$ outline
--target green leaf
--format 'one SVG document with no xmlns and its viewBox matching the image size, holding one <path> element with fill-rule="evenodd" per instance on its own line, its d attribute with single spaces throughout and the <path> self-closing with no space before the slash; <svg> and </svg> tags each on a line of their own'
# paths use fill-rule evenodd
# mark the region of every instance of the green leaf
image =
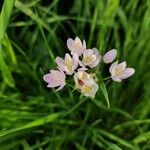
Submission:
<svg viewBox="0 0 150 150">
<path fill-rule="evenodd" d="M 0 16 L 0 45 L 4 37 L 7 26 L 9 22 L 10 17 L 14 3 L 14 0 L 4 0 L 4 2 Z"/>
<path fill-rule="evenodd" d="M 110 105 L 108 93 L 105 85 L 103 81 L 101 82 L 100 83 L 100 87 L 102 91 L 104 96 L 107 103 L 108 108 L 110 108 Z"/>
<path fill-rule="evenodd" d="M 32 11 L 33 10 L 29 8 L 28 5 L 24 4 L 18 0 L 15 2 L 15 7 L 21 11 L 26 15 L 28 16 L 38 24 L 40 28 L 42 35 L 46 43 L 47 48 L 48 46 L 48 51 L 50 55 L 50 56 L 54 63 L 54 55 L 48 44 L 48 42 L 43 31 L 42 27 L 43 27 L 53 35 L 53 31 L 52 33 L 51 29 L 47 23 L 43 20 L 35 13 Z"/>
<path fill-rule="evenodd" d="M 31 122 L 20 127 L 11 129 L 9 130 L 0 132 L 0 138 L 1 138 L 6 135 L 7 135 L 20 131 L 35 127 L 46 124 L 47 123 L 55 121 L 58 117 L 60 115 L 56 114 L 51 114 L 45 117 Z"/>
<path fill-rule="evenodd" d="M 145 132 L 147 133 L 142 133 L 144 134 L 139 135 L 133 139 L 133 142 L 137 144 L 145 141 L 150 140 L 150 132 Z"/>
<path fill-rule="evenodd" d="M 5 35 L 5 38 L 3 40 L 3 45 L 5 46 L 9 53 L 12 63 L 15 65 L 17 64 L 17 60 L 14 52 L 10 41 L 7 35 Z"/>
<path fill-rule="evenodd" d="M 98 129 L 99 130 L 95 130 L 101 133 L 103 135 L 107 137 L 112 140 L 116 141 L 116 142 L 120 143 L 120 144 L 132 149 L 134 149 L 134 146 L 127 141 L 111 133 L 104 130 Z"/>
<path fill-rule="evenodd" d="M 119 124 L 114 127 L 115 130 L 121 129 L 133 126 L 133 127 L 137 127 L 142 124 L 148 124 L 149 126 L 150 122 L 150 119 L 144 119 L 142 120 L 143 119 L 139 120 L 128 121 L 124 123 Z"/>
<path fill-rule="evenodd" d="M 14 80 L 12 76 L 11 72 L 7 64 L 6 64 L 2 55 L 2 50 L 0 46 L 0 67 L 2 71 L 2 73 L 4 80 L 9 86 L 13 87 L 14 85 Z"/>
<path fill-rule="evenodd" d="M 119 6 L 119 0 L 108 0 L 107 3 L 107 4 L 104 11 L 103 22 L 105 25 L 110 25 L 112 22 L 115 15 L 117 11 L 117 9 Z"/>
<path fill-rule="evenodd" d="M 5 36 L 6 29 L 9 22 L 10 17 L 14 3 L 14 0 L 5 0 L 3 4 L 2 10 L 0 16 L 0 66 L 2 71 L 3 77 L 5 81 L 8 85 L 13 87 L 14 85 L 14 81 L 10 71 L 9 68 L 5 62 L 3 57 L 2 54 L 2 49 L 1 45 Z M 13 58 L 14 64 L 16 61 L 14 55 L 12 53 L 10 45 L 7 45 L 7 46 L 9 50 L 9 53 L 10 51 Z"/>
</svg>

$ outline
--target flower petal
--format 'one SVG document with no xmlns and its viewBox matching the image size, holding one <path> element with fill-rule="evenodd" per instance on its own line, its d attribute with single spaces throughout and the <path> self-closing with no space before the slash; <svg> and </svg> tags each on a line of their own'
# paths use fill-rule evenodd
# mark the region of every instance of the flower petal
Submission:
<svg viewBox="0 0 150 150">
<path fill-rule="evenodd" d="M 109 71 L 111 74 L 116 66 L 117 66 L 118 62 L 117 60 L 116 62 L 115 62 L 110 66 Z"/>
<path fill-rule="evenodd" d="M 99 50 L 98 52 L 97 48 L 92 48 L 93 54 L 97 55 L 98 57 L 99 54 Z"/>
<path fill-rule="evenodd" d="M 49 72 L 47 75 L 46 73 L 43 77 L 44 81 L 48 83 L 49 83 L 49 82 L 51 79 L 51 74 Z"/>
<path fill-rule="evenodd" d="M 65 81 L 66 77 L 66 76 L 63 71 L 60 70 L 61 75 L 63 80 Z"/>
<path fill-rule="evenodd" d="M 121 79 L 125 79 L 131 76 L 135 73 L 135 69 L 131 68 L 127 68 L 124 70 L 124 73 L 121 77 Z"/>
<path fill-rule="evenodd" d="M 117 82 L 121 82 L 121 79 L 120 78 L 111 76 L 112 80 L 116 81 Z"/>
<path fill-rule="evenodd" d="M 62 84 L 59 88 L 58 87 L 56 91 L 58 91 L 64 88 L 65 84 Z"/>
<path fill-rule="evenodd" d="M 123 71 L 126 67 L 126 61 L 123 62 L 118 64 L 117 67 L 121 68 Z"/>
<path fill-rule="evenodd" d="M 74 41 L 76 43 L 80 45 L 81 47 L 82 45 L 82 43 L 79 37 L 76 37 Z"/>
<path fill-rule="evenodd" d="M 73 60 L 74 70 L 78 67 L 79 62 L 79 58 L 77 54 L 74 54 L 73 56 Z"/>
<path fill-rule="evenodd" d="M 59 66 L 59 64 L 63 64 L 64 66 L 64 60 L 60 57 L 56 57 L 55 61 Z"/>
<path fill-rule="evenodd" d="M 44 81 L 46 81 L 48 83 L 47 87 L 54 88 L 54 87 L 58 87 L 58 86 L 60 87 L 56 90 L 59 90 L 63 88 L 66 83 L 65 81 L 66 77 L 63 71 L 55 70 L 50 70 L 50 73 L 44 75 L 43 77 Z"/>
<path fill-rule="evenodd" d="M 94 85 L 88 84 L 84 84 L 81 89 L 81 91 L 85 97 L 86 96 L 89 97 L 94 98 L 96 93 L 97 92 L 99 87 L 97 83 L 92 84 Z"/>
<path fill-rule="evenodd" d="M 72 60 L 71 56 L 67 53 L 65 55 L 65 61 L 67 59 L 68 60 Z"/>
<path fill-rule="evenodd" d="M 80 39 L 78 38 L 80 37 L 76 37 L 74 40 L 70 38 L 67 40 L 67 46 L 70 51 L 71 51 L 71 55 L 74 55 L 75 53 L 79 55 L 79 56 L 83 53 L 86 48 L 86 44 L 84 40 L 82 45 L 82 43 Z"/>
<path fill-rule="evenodd" d="M 92 68 L 93 68 L 97 66 L 100 62 L 102 57 L 100 56 L 102 55 L 99 55 L 94 63 L 89 66 Z"/>
<path fill-rule="evenodd" d="M 79 68 L 78 71 L 84 71 L 89 70 L 87 68 L 83 67 L 81 68 Z"/>
<path fill-rule="evenodd" d="M 50 73 L 43 76 L 45 77 L 43 77 L 44 81 L 46 81 L 48 83 L 47 87 L 55 87 L 60 85 L 56 83 L 55 80 L 51 74 Z"/>
<path fill-rule="evenodd" d="M 67 46 L 70 51 L 71 51 L 72 47 L 73 47 L 73 43 L 74 43 L 73 39 L 69 38 L 67 41 Z"/>
<path fill-rule="evenodd" d="M 109 51 L 103 56 L 103 60 L 105 63 L 109 63 L 113 62 L 117 55 L 117 50 L 115 49 L 113 49 Z"/>
<path fill-rule="evenodd" d="M 55 62 L 57 63 L 58 67 L 58 69 L 62 71 L 66 71 L 66 67 L 64 61 L 61 57 L 56 57 Z"/>
<path fill-rule="evenodd" d="M 93 87 L 94 89 L 92 93 L 91 94 L 91 98 L 95 98 L 96 92 L 97 92 L 99 88 L 98 84 L 95 83 Z"/>
<path fill-rule="evenodd" d="M 83 42 L 83 49 L 86 50 L 86 43 L 84 39 Z"/>
<path fill-rule="evenodd" d="M 79 60 L 79 65 L 84 68 L 85 68 L 85 66 L 82 61 Z"/>
<path fill-rule="evenodd" d="M 83 52 L 83 58 L 82 62 L 79 62 L 80 66 L 85 67 L 86 66 L 90 66 L 88 67 L 92 68 L 98 65 L 101 59 L 101 55 L 100 57 L 98 50 L 95 48 L 91 49 L 88 49 Z"/>
</svg>

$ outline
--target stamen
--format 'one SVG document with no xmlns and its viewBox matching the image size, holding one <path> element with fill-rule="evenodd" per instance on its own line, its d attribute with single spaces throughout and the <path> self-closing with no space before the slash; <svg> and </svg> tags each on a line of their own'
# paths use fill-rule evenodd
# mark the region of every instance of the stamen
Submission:
<svg viewBox="0 0 150 150">
<path fill-rule="evenodd" d="M 78 79 L 78 82 L 81 87 L 85 84 L 84 83 L 83 81 Z"/>
</svg>

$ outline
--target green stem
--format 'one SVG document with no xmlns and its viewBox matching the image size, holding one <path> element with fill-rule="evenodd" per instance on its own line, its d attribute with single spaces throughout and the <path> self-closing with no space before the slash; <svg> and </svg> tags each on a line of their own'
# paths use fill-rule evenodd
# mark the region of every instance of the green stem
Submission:
<svg viewBox="0 0 150 150">
<path fill-rule="evenodd" d="M 81 100 L 73 107 L 67 112 L 64 114 L 64 118 L 65 117 L 69 114 L 75 110 L 82 104 L 87 100 L 87 98 L 83 98 L 85 99 Z"/>
<path fill-rule="evenodd" d="M 110 79 L 112 77 L 109 77 L 111 76 L 107 77 L 101 80 L 104 81 Z"/>
</svg>

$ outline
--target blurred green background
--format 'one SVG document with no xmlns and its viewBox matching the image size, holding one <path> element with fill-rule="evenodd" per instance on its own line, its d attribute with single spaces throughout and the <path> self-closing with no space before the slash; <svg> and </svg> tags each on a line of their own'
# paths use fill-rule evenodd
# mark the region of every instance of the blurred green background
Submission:
<svg viewBox="0 0 150 150">
<path fill-rule="evenodd" d="M 0 7 L 1 11 L 0 18 L 0 150 L 70 150 L 74 149 L 81 150 L 93 150 L 97 149 L 104 150 L 150 150 L 150 51 L 150 0 L 53 0 L 0 0 Z M 76 91 L 72 92 L 71 88 L 67 86 L 64 90 L 57 92 L 55 90 L 46 88 L 46 84 L 43 80 L 43 75 L 56 67 L 54 61 L 56 56 L 64 57 L 64 55 L 67 51 L 66 42 L 68 38 L 75 38 L 76 36 L 85 39 L 89 48 L 97 47 L 102 55 L 107 51 L 114 48 L 118 50 L 118 57 L 119 61 L 125 60 L 129 66 L 135 68 L 136 72 L 132 77 L 120 83 L 110 82 L 106 85 L 111 107 L 108 110 L 105 97 L 100 89 L 94 100 L 89 99 L 84 97 L 80 97 L 80 93 Z M 104 77 L 109 75 L 107 71 L 109 66 L 105 66 L 102 71 Z"/>
</svg>

